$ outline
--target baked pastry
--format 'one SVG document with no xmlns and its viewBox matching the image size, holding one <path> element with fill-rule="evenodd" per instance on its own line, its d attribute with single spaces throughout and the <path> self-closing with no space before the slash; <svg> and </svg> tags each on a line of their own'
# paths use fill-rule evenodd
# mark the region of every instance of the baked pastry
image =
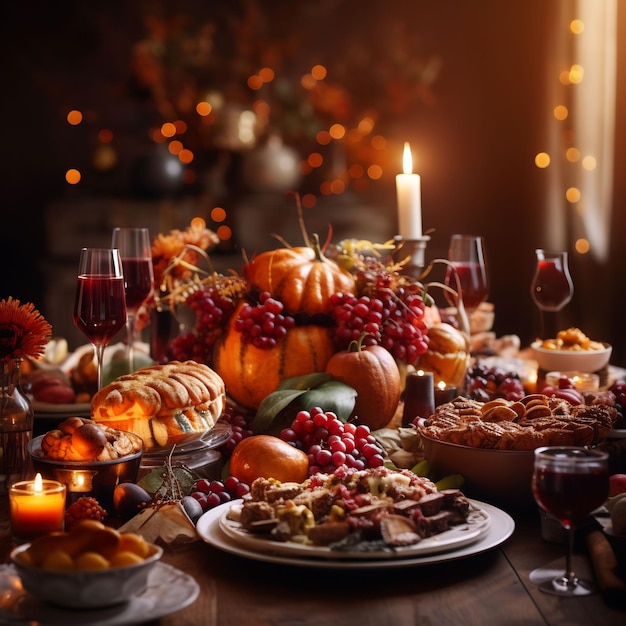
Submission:
<svg viewBox="0 0 626 626">
<path fill-rule="evenodd" d="M 130 374 L 119 377 L 96 393 L 92 400 L 91 416 L 96 422 L 121 430 L 133 432 L 142 438 L 146 449 L 164 449 L 194 439 L 214 426 L 221 415 L 225 405 L 225 388 L 223 380 L 216 372 L 206 365 L 191 361 L 182 362 L 173 361 L 166 364 L 149 366 Z"/>
</svg>

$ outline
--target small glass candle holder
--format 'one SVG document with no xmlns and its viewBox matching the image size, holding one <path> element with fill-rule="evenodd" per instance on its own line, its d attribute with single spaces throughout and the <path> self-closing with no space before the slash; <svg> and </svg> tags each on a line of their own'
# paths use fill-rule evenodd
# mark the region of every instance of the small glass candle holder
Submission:
<svg viewBox="0 0 626 626">
<path fill-rule="evenodd" d="M 593 393 L 598 392 L 600 384 L 600 379 L 598 375 L 594 373 L 571 371 L 560 372 L 558 371 L 551 371 L 546 374 L 546 385 L 557 387 L 559 386 L 559 379 L 562 377 L 566 377 L 570 379 L 579 392 L 591 392 Z"/>
<path fill-rule="evenodd" d="M 66 486 L 56 481 L 44 479 L 38 473 L 34 480 L 18 482 L 10 486 L 9 494 L 12 537 L 19 541 L 27 541 L 41 535 L 56 531 L 62 531 L 64 527 L 66 496 Z"/>
</svg>

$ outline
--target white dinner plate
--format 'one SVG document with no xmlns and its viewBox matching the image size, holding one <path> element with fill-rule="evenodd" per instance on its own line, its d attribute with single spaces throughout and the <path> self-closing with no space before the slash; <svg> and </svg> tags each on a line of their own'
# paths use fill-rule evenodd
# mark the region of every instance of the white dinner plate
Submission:
<svg viewBox="0 0 626 626">
<path fill-rule="evenodd" d="M 32 400 L 33 409 L 36 418 L 56 418 L 61 420 L 67 417 L 79 416 L 82 417 L 90 417 L 91 413 L 91 403 L 54 404 Z"/>
<path fill-rule="evenodd" d="M 197 522 L 197 532 L 205 542 L 224 552 L 245 558 L 270 563 L 302 567 L 334 569 L 373 569 L 394 568 L 425 565 L 461 559 L 493 549 L 508 539 L 514 531 L 515 525 L 513 519 L 505 512 L 491 505 L 482 502 L 471 501 L 490 516 L 491 523 L 485 533 L 470 544 L 442 552 L 429 553 L 421 556 L 410 556 L 402 558 L 330 559 L 277 554 L 272 552 L 254 550 L 240 544 L 221 530 L 219 521 L 229 504 L 222 505 L 206 512 Z"/>
<path fill-rule="evenodd" d="M 251 533 L 242 528 L 239 522 L 229 519 L 230 508 L 241 506 L 239 502 L 233 502 L 222 514 L 218 522 L 222 531 L 240 545 L 255 551 L 270 552 L 274 554 L 304 558 L 349 559 L 375 559 L 404 558 L 455 549 L 473 542 L 487 532 L 491 522 L 490 515 L 472 503 L 467 522 L 452 527 L 446 531 L 424 539 L 415 544 L 386 550 L 362 552 L 354 552 L 333 550 L 326 546 L 314 546 L 291 542 L 282 542 L 276 541 L 265 535 Z"/>
<path fill-rule="evenodd" d="M 91 626 L 114 626 L 139 624 L 160 618 L 182 609 L 194 602 L 199 594 L 199 586 L 193 577 L 165 563 L 158 562 L 149 574 L 147 587 L 144 592 L 133 597 L 128 602 L 109 608 L 96 610 L 88 609 L 74 610 L 57 606 L 38 599 L 22 589 L 19 577 L 12 565 L 0 566 L 0 624 L 27 624 L 31 626 L 83 626 L 87 623 Z"/>
</svg>

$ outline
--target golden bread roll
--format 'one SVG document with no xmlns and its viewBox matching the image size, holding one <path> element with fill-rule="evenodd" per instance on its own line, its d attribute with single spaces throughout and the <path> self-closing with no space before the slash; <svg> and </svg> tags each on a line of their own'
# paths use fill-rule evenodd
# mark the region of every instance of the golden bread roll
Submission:
<svg viewBox="0 0 626 626">
<path fill-rule="evenodd" d="M 146 449 L 164 448 L 190 440 L 212 428 L 223 412 L 225 405 L 225 389 L 223 380 L 216 372 L 206 365 L 191 361 L 182 362 L 173 361 L 163 365 L 153 365 L 116 379 L 95 394 L 92 401 L 92 418 L 99 423 L 118 429 L 133 432 L 142 438 Z"/>
</svg>

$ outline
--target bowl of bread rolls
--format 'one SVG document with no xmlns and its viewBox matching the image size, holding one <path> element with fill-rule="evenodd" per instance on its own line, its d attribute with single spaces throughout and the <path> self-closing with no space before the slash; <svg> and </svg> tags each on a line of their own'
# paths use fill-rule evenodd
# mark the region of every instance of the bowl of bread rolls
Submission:
<svg viewBox="0 0 626 626">
<path fill-rule="evenodd" d="M 58 532 L 39 537 L 30 542 L 16 547 L 11 554 L 11 560 L 26 590 L 39 599 L 64 607 L 75 609 L 89 609 L 104 608 L 122 604 L 146 589 L 150 574 L 163 555 L 163 548 L 147 542 L 141 537 L 133 533 L 121 533 L 94 520 L 82 520 L 68 532 Z"/>
<path fill-rule="evenodd" d="M 105 507 L 112 505 L 114 488 L 121 482 L 136 482 L 144 449 L 143 442 L 138 435 L 101 425 L 88 418 L 71 417 L 62 421 L 58 427 L 30 440 L 28 448 L 34 470 L 46 478 L 58 481 L 66 485 L 69 494 L 94 496 Z"/>
<path fill-rule="evenodd" d="M 179 446 L 200 438 L 213 428 L 222 414 L 225 407 L 226 398 L 224 382 L 220 376 L 208 366 L 194 361 L 172 361 L 166 364 L 153 365 L 142 368 L 133 373 L 121 376 L 99 390 L 92 399 L 91 417 L 99 425 L 134 433 L 140 437 L 147 452 L 170 451 L 174 445 Z"/>
</svg>

